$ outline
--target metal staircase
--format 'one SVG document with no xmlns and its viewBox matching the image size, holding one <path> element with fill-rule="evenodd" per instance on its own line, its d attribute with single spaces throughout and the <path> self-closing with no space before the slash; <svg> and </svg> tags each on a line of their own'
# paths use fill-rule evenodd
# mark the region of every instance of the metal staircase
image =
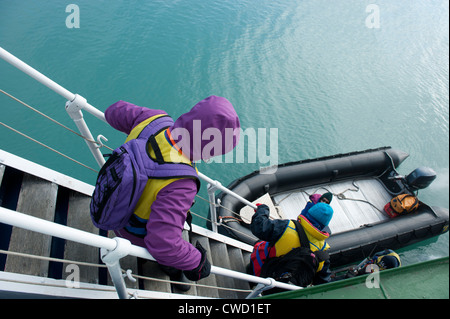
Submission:
<svg viewBox="0 0 450 319">
<path fill-rule="evenodd" d="M 1 207 L 98 235 L 114 237 L 114 234 L 99 231 L 91 222 L 89 212 L 90 197 L 88 194 L 90 186 L 53 171 L 48 170 L 34 163 L 18 158 L 11 154 L 1 151 L 0 156 L 0 202 Z M 24 254 L 19 256 L 15 254 L 0 253 L 0 271 L 56 279 L 64 279 L 70 274 L 65 267 L 73 261 L 101 265 L 99 248 L 87 246 L 82 244 L 0 223 L 0 250 Z M 250 291 L 249 283 L 239 279 L 211 274 L 210 276 L 193 284 L 189 292 L 181 292 L 171 285 L 169 278 L 158 266 L 155 262 L 132 256 L 125 256 L 120 262 L 122 268 L 126 270 L 130 269 L 134 275 L 154 278 L 158 280 L 139 279 L 134 282 L 126 280 L 127 288 L 190 296 L 233 299 L 246 297 Z M 245 273 L 252 247 L 224 236 L 194 225 L 192 242 L 199 241 L 207 250 L 212 265 Z M 102 285 L 113 285 L 105 268 L 88 265 L 80 265 L 80 282 Z M 189 235 L 186 229 L 183 234 L 186 241 Z M 64 259 L 69 261 L 62 263 L 54 259 Z M 31 256 L 45 257 L 37 260 Z"/>
</svg>

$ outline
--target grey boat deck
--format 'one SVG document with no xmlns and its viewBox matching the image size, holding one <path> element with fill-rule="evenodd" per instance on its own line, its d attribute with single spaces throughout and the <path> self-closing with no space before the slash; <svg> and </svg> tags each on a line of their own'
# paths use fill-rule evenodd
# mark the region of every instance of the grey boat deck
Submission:
<svg viewBox="0 0 450 319">
<path fill-rule="evenodd" d="M 5 152 L 0 150 L 0 206 L 11 210 L 20 212 L 99 235 L 99 230 L 91 223 L 89 211 L 90 197 L 93 187 L 22 159 L 10 160 L 11 154 L 7 153 L 8 160 L 4 160 Z M 22 253 L 46 257 L 59 258 L 96 264 L 101 264 L 99 249 L 0 223 L 0 250 Z M 222 298 L 244 298 L 249 292 L 218 289 L 220 287 L 250 290 L 249 283 L 220 276 L 212 275 L 194 284 L 187 294 L 172 288 L 168 281 L 137 280 L 136 284 L 126 279 L 127 288 L 162 292 L 161 297 L 179 298 L 183 296 Z M 197 226 L 194 230 L 193 243 L 198 240 L 207 250 L 209 259 L 213 265 L 238 271 L 245 272 L 252 247 L 238 242 L 224 236 L 210 232 Z M 0 272 L 29 275 L 64 280 L 70 273 L 66 266 L 72 262 L 63 263 L 8 254 L 0 253 Z M 120 260 L 122 269 L 131 269 L 133 274 L 151 277 L 158 279 L 169 280 L 168 276 L 161 271 L 155 262 L 141 260 L 135 257 L 128 256 Z M 106 269 L 80 265 L 80 282 L 103 285 L 112 285 Z M 104 236 L 114 237 L 110 232 Z M 189 238 L 185 230 L 184 239 Z M 200 285 L 208 285 L 214 288 L 205 287 Z M 41 173 L 47 171 L 50 175 Z"/>
<path fill-rule="evenodd" d="M 378 179 L 374 178 L 356 178 L 356 179 L 321 185 L 294 191 L 294 192 L 278 194 L 273 197 L 274 206 L 280 209 L 285 218 L 294 219 L 299 215 L 309 200 L 309 195 L 316 193 L 322 194 L 326 192 L 330 192 L 334 194 L 331 204 L 334 214 L 329 226 L 333 234 L 334 234 L 358 228 L 366 224 L 370 224 L 380 222 L 389 219 L 388 215 L 383 210 L 384 206 L 391 200 L 392 196 L 384 187 Z M 343 194 L 346 198 L 339 198 L 338 194 Z"/>
</svg>

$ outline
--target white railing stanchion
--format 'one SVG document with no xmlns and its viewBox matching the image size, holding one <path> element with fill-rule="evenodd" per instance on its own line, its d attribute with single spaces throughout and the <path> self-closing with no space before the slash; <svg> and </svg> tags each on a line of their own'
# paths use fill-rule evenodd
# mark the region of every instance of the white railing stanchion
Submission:
<svg viewBox="0 0 450 319">
<path fill-rule="evenodd" d="M 257 297 L 264 291 L 270 289 L 274 287 L 275 280 L 271 278 L 266 278 L 272 281 L 272 284 L 270 285 L 266 285 L 259 283 L 254 289 L 246 298 L 247 299 L 252 299 Z"/>
<path fill-rule="evenodd" d="M 256 210 L 257 206 L 241 196 L 237 194 L 225 187 L 218 181 L 212 179 L 198 171 L 198 177 L 208 183 L 208 192 L 210 211 L 210 217 L 211 221 L 212 231 L 218 232 L 217 221 L 217 213 L 216 209 L 217 205 L 216 201 L 215 192 L 217 190 L 224 192 L 238 199 L 238 200 Z"/>
<path fill-rule="evenodd" d="M 95 159 L 100 168 L 105 162 L 105 160 L 97 145 L 94 141 L 94 139 L 83 117 L 82 110 L 86 104 L 86 99 L 85 99 L 77 94 L 75 94 L 75 98 L 71 101 L 66 102 L 66 106 L 65 107 L 67 112 L 76 125 L 81 134 L 81 135 L 85 137 L 85 141 L 87 145 Z"/>
<path fill-rule="evenodd" d="M 217 219 L 216 204 L 216 200 L 215 195 L 216 187 L 208 183 L 207 188 L 210 210 L 210 215 L 211 225 L 212 231 L 217 233 L 218 232 Z"/>
<path fill-rule="evenodd" d="M 114 239 L 117 243 L 117 244 L 114 250 L 108 250 L 102 247 L 100 252 L 102 261 L 106 264 L 112 281 L 117 291 L 119 298 L 124 299 L 128 299 L 129 297 L 127 291 L 125 282 L 122 273 L 120 265 L 120 259 L 128 255 L 130 251 L 131 243 L 130 241 L 119 237 L 115 237 Z"/>
</svg>

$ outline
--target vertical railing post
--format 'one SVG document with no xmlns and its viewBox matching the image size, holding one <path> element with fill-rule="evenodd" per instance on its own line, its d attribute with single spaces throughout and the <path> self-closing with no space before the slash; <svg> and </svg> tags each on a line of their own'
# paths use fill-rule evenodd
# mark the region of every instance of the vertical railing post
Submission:
<svg viewBox="0 0 450 319">
<path fill-rule="evenodd" d="M 230 190 L 222 185 L 219 181 L 212 179 L 202 173 L 198 172 L 198 177 L 208 183 L 208 187 L 207 187 L 209 199 L 212 230 L 215 232 L 218 232 L 217 225 L 217 211 L 216 209 L 217 205 L 215 195 L 215 190 L 219 190 L 228 194 L 234 197 L 243 203 L 249 206 L 254 209 L 258 208 L 256 205 L 250 202 L 246 199 Z"/>
<path fill-rule="evenodd" d="M 72 119 L 76 125 L 81 135 L 85 137 L 85 141 L 100 168 L 105 162 L 105 160 L 97 145 L 94 141 L 94 139 L 83 117 L 82 111 L 87 103 L 85 98 L 75 93 L 75 98 L 71 101 L 66 102 L 66 110 L 69 115 Z"/>
<path fill-rule="evenodd" d="M 275 287 L 275 285 L 276 281 L 272 278 L 265 278 L 269 280 L 270 280 L 270 284 L 268 285 L 260 283 L 258 283 L 254 290 L 245 298 L 247 299 L 252 299 L 257 297 L 264 291 Z"/>
<path fill-rule="evenodd" d="M 217 220 L 216 204 L 215 191 L 217 190 L 216 186 L 213 185 L 208 183 L 207 188 L 209 202 L 210 210 L 210 216 L 212 231 L 218 233 Z"/>
<path fill-rule="evenodd" d="M 112 238 L 117 242 L 117 246 L 113 250 L 109 250 L 102 248 L 100 252 L 102 261 L 104 262 L 107 267 L 113 283 L 120 299 L 128 299 L 129 297 L 123 275 L 121 270 L 120 263 L 120 258 L 127 256 L 129 254 L 131 246 L 131 241 L 122 238 L 116 237 Z"/>
</svg>

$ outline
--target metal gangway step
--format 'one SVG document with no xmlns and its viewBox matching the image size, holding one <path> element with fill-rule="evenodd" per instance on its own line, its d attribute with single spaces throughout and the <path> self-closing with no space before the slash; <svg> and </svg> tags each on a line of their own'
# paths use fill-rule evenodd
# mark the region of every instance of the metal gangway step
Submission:
<svg viewBox="0 0 450 319">
<path fill-rule="evenodd" d="M 114 237 L 112 232 L 99 231 L 91 222 L 89 211 L 90 198 L 89 193 L 91 187 L 68 177 L 35 164 L 8 154 L 9 165 L 0 164 L 0 206 L 15 211 L 22 212 L 35 217 L 99 235 Z M 24 229 L 0 223 L 0 250 L 13 253 L 0 253 L 0 271 L 58 279 L 65 279 L 69 273 L 65 271 L 68 263 L 59 262 L 51 259 L 61 259 L 97 265 L 102 265 L 99 248 L 93 247 Z M 212 275 L 193 284 L 189 292 L 182 292 L 172 285 L 169 278 L 154 261 L 148 261 L 134 256 L 127 256 L 121 259 L 121 265 L 124 270 L 131 270 L 132 275 L 153 278 L 134 282 L 127 280 L 127 287 L 138 289 L 216 298 L 245 298 L 251 290 L 248 282 L 227 277 Z M 209 259 L 213 265 L 245 273 L 245 268 L 249 261 L 251 246 L 238 242 L 219 234 L 204 230 L 202 234 L 198 231 L 200 227 L 194 227 L 192 242 L 199 241 L 207 250 Z M 113 285 L 105 268 L 83 264 L 79 266 L 81 282 L 105 285 Z M 188 241 L 188 233 L 186 229 L 182 236 Z M 44 259 L 32 258 L 38 255 Z M 3 156 L 8 153 L 2 151 Z"/>
</svg>

